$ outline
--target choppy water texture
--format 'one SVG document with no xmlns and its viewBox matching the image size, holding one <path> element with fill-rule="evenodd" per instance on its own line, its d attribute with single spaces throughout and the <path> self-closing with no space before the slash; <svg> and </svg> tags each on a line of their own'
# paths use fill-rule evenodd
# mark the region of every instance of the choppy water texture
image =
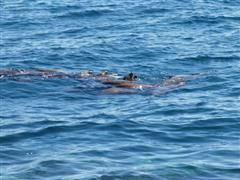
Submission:
<svg viewBox="0 0 240 180">
<path fill-rule="evenodd" d="M 144 82 L 158 83 L 167 75 L 199 73 L 207 73 L 205 77 L 189 81 L 186 85 L 163 96 L 156 96 L 142 93 L 117 95 L 108 95 L 98 94 L 97 84 L 57 78 L 48 79 L 0 80 L 0 141 L 1 179 L 147 179 L 164 179 L 168 180 L 183 179 L 238 179 L 240 172 L 240 44 L 240 0 L 220 0 L 216 1 L 204 0 L 192 0 L 186 1 L 168 0 L 132 1 L 94 0 L 90 1 L 82 0 L 34 0 L 1 0 L 0 5 L 0 30 L 1 34 L 0 47 L 0 68 L 37 68 L 62 69 L 72 73 L 88 69 L 98 71 L 105 69 L 122 74 L 132 71 L 138 73 Z"/>
</svg>

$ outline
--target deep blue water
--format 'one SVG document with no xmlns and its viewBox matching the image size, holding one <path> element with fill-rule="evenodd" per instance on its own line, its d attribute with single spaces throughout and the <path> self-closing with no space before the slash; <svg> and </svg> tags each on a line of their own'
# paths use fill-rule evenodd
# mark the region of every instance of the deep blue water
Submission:
<svg viewBox="0 0 240 180">
<path fill-rule="evenodd" d="M 131 180 L 152 179 L 174 180 L 185 179 L 239 179 L 240 175 L 240 0 L 185 0 L 181 1 L 173 0 L 125 1 L 103 0 L 1 0 L 0 5 L 0 69 L 15 68 L 29 69 L 34 68 L 60 69 L 70 72 L 79 72 L 85 70 L 99 71 L 103 69 L 122 74 L 132 71 L 138 74 L 143 82 L 160 83 L 166 75 L 205 73 L 203 77 L 191 80 L 185 85 L 163 96 L 157 96 L 145 93 L 114 95 L 105 95 L 98 92 L 98 84 L 91 82 L 83 82 L 70 79 L 53 78 L 49 79 L 25 79 L 21 80 L 7 79 L 0 79 L 0 179 L 127 179 Z"/>
</svg>

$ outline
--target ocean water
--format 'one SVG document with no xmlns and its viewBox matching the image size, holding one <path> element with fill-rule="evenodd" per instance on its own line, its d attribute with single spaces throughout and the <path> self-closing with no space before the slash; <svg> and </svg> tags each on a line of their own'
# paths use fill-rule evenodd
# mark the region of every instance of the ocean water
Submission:
<svg viewBox="0 0 240 180">
<path fill-rule="evenodd" d="M 86 70 L 100 71 L 104 69 L 121 74 L 132 72 L 138 74 L 142 82 L 156 84 L 162 82 L 165 77 L 171 75 L 204 73 L 200 78 L 190 80 L 185 85 L 163 95 L 157 95 L 140 91 L 133 94 L 104 94 L 100 92 L 101 85 L 92 81 L 81 81 L 69 78 L 44 78 L 0 79 L 0 179 L 7 180 L 15 179 L 24 180 L 46 179 L 53 180 L 103 179 L 108 180 L 116 179 L 139 180 L 157 179 L 170 180 L 197 179 L 236 180 L 240 178 L 240 0 L 173 0 L 125 1 L 103 0 L 1 0 L 0 5 L 0 69 L 16 68 L 27 69 L 38 68 L 59 69 L 74 73 Z"/>
</svg>

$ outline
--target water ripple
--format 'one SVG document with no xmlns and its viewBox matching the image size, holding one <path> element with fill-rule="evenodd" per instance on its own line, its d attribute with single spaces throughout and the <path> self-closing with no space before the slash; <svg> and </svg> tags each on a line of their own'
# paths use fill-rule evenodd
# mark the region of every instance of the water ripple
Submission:
<svg viewBox="0 0 240 180">
<path fill-rule="evenodd" d="M 172 89 L 162 88 L 140 91 L 130 94 L 113 95 L 101 93 L 107 87 L 100 82 L 88 79 L 33 77 L 22 76 L 14 77 L 0 77 L 0 145 L 1 175 L 2 179 L 141 179 L 181 179 L 212 180 L 239 179 L 240 135 L 239 131 L 240 83 L 239 79 L 240 57 L 239 50 L 240 46 L 239 29 L 240 16 L 239 2 L 230 0 L 210 1 L 185 0 L 180 2 L 176 0 L 166 1 L 116 1 L 96 0 L 68 1 L 41 0 L 33 1 L 20 0 L 15 2 L 6 0 L 1 3 L 0 35 L 0 69 L 16 68 L 23 69 L 43 68 L 48 69 L 61 69 L 70 73 L 76 73 L 87 70 L 92 70 L 97 73 L 104 69 L 122 76 L 132 71 L 140 77 L 139 83 L 161 84 L 172 75 L 201 75 L 197 78 L 190 78 L 184 86 Z"/>
</svg>

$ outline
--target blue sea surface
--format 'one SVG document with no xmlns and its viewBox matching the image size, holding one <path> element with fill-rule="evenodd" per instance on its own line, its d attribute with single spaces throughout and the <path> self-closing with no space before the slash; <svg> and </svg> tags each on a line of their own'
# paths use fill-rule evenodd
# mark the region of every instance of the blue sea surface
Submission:
<svg viewBox="0 0 240 180">
<path fill-rule="evenodd" d="M 0 3 L 0 69 L 16 68 L 21 69 L 31 69 L 35 68 L 58 69 L 73 73 L 89 70 L 97 71 L 106 70 L 123 75 L 132 72 L 137 73 L 142 82 L 153 84 L 161 83 L 165 77 L 175 75 L 189 75 L 197 73 L 205 74 L 199 78 L 190 80 L 185 85 L 160 96 L 149 93 L 139 92 L 132 94 L 104 94 L 100 92 L 101 84 L 91 81 L 80 81 L 69 78 L 42 78 L 0 79 L 0 180 L 36 180 L 40 179 L 59 180 L 97 179 L 108 180 L 124 179 L 131 180 L 191 180 L 238 180 L 240 176 L 240 0 L 150 0 L 146 1 L 118 0 L 3 0 Z"/>
</svg>

